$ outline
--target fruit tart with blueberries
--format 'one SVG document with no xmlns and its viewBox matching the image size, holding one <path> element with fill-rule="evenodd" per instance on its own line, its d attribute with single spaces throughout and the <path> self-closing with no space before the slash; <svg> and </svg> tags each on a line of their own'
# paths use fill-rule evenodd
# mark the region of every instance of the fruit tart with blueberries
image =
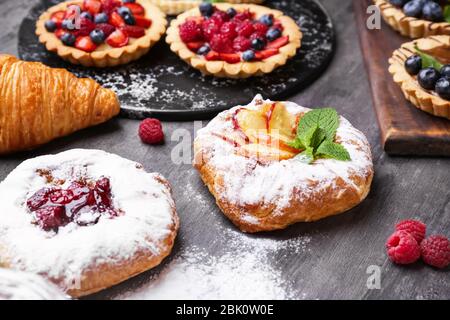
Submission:
<svg viewBox="0 0 450 320">
<path fill-rule="evenodd" d="M 291 58 L 295 56 L 301 44 L 302 32 L 293 19 L 285 15 L 280 11 L 257 5 L 247 4 L 202 3 L 199 7 L 190 10 L 178 16 L 171 24 L 167 32 L 166 41 L 177 55 L 193 67 L 200 70 L 203 74 L 229 78 L 246 78 L 266 74 L 283 65 Z"/>
<path fill-rule="evenodd" d="M 153 3 L 157 5 L 168 15 L 176 15 L 188 10 L 194 8 L 203 2 L 205 2 L 201 0 L 149 0 Z M 254 3 L 259 4 L 264 2 L 264 0 L 225 0 L 220 2 L 235 3 L 233 4 L 244 3 Z M 214 1 L 209 1 L 212 2 Z"/>
<path fill-rule="evenodd" d="M 446 34 L 450 34 L 450 3 L 446 0 L 374 0 L 375 5 L 379 8 L 384 19 L 391 27 L 405 36 L 412 38 L 420 38 L 433 35 Z"/>
<path fill-rule="evenodd" d="M 125 64 L 138 59 L 149 51 L 154 44 L 159 41 L 166 29 L 167 21 L 163 12 L 156 6 L 145 0 L 81 0 L 64 2 L 50 8 L 40 16 L 37 22 L 36 33 L 39 37 L 39 41 L 44 44 L 49 51 L 55 52 L 63 59 L 75 64 L 79 64 L 89 67 L 110 67 Z"/>
<path fill-rule="evenodd" d="M 393 76 L 394 82 L 400 86 L 405 98 L 418 108 L 433 115 L 450 119 L 450 36 L 440 35 L 416 40 L 402 45 L 402 47 L 395 51 L 389 61 L 390 64 L 389 71 Z"/>
</svg>

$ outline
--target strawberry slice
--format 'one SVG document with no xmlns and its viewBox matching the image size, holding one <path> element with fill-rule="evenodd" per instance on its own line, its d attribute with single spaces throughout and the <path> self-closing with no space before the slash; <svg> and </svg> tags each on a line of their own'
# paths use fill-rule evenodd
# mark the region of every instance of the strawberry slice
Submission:
<svg viewBox="0 0 450 320">
<path fill-rule="evenodd" d="M 58 29 L 59 28 L 60 28 L 64 19 L 65 19 L 65 11 L 57 11 L 52 14 L 50 19 L 56 23 Z"/>
<path fill-rule="evenodd" d="M 98 24 L 96 25 L 96 29 L 102 30 L 104 32 L 105 36 L 106 37 L 107 37 L 112 33 L 114 32 L 116 28 L 115 27 L 111 25 L 106 23 L 101 23 L 103 24 Z"/>
<path fill-rule="evenodd" d="M 285 37 L 281 37 L 269 43 L 268 44 L 266 48 L 267 49 L 278 49 L 284 46 L 289 43 L 289 36 L 283 36 Z"/>
<path fill-rule="evenodd" d="M 143 27 L 135 26 L 129 26 L 127 25 L 120 28 L 120 30 L 121 30 L 130 37 L 133 38 L 139 38 L 145 35 L 146 31 L 145 30 Z"/>
<path fill-rule="evenodd" d="M 150 28 L 152 24 L 152 21 L 143 17 L 135 16 L 136 25 L 142 27 L 146 28 Z"/>
<path fill-rule="evenodd" d="M 102 5 L 102 11 L 109 15 L 118 7 L 121 5 L 120 1 L 114 0 L 100 0 Z"/>
<path fill-rule="evenodd" d="M 263 60 L 279 53 L 279 50 L 277 49 L 266 49 L 262 51 L 260 51 L 255 53 L 255 59 L 258 60 Z"/>
<path fill-rule="evenodd" d="M 57 38 L 60 39 L 63 34 L 67 32 L 66 31 L 62 29 L 57 29 L 54 33 Z"/>
<path fill-rule="evenodd" d="M 83 5 L 83 10 L 88 12 L 94 15 L 100 12 L 102 8 L 102 5 L 100 1 L 96 0 L 84 0 Z"/>
<path fill-rule="evenodd" d="M 134 16 L 142 16 L 145 14 L 145 10 L 143 6 L 137 3 L 126 3 L 123 5 L 127 7 L 130 9 Z"/>
<path fill-rule="evenodd" d="M 125 26 L 126 24 L 124 20 L 120 15 L 118 12 L 112 12 L 110 17 L 109 20 L 109 24 L 110 24 L 118 28 L 119 27 Z"/>
<path fill-rule="evenodd" d="M 241 59 L 239 55 L 238 54 L 230 53 L 220 53 L 219 56 L 220 59 L 228 63 L 233 64 L 241 62 Z"/>
<path fill-rule="evenodd" d="M 119 48 L 117 47 L 122 47 L 127 45 L 129 41 L 129 37 L 123 31 L 119 29 L 115 29 L 117 30 L 112 33 L 111 33 L 109 37 L 106 39 L 106 43 L 112 47 Z"/>
<path fill-rule="evenodd" d="M 204 43 L 202 42 L 190 42 L 186 43 L 187 47 L 191 50 L 195 52 L 202 47 Z"/>
<path fill-rule="evenodd" d="M 83 37 L 78 37 L 75 43 L 75 47 L 86 52 L 94 52 L 97 47 L 97 45 L 91 40 L 90 36 L 81 36 Z"/>
<path fill-rule="evenodd" d="M 217 52 L 211 50 L 211 51 L 208 52 L 208 54 L 206 54 L 205 59 L 209 61 L 220 60 L 220 54 Z"/>
</svg>

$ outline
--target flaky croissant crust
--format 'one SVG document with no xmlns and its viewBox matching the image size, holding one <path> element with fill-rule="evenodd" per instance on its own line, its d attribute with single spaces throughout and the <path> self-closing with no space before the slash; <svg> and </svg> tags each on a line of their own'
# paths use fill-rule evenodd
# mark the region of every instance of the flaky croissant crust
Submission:
<svg viewBox="0 0 450 320">
<path fill-rule="evenodd" d="M 72 133 L 78 130 L 101 123 L 118 114 L 120 110 L 119 101 L 113 91 L 103 88 L 92 79 L 78 78 L 71 73 L 63 69 L 54 69 L 37 62 L 27 62 L 19 60 L 13 56 L 0 54 L 0 154 L 4 154 L 22 150 L 31 149 L 55 139 Z"/>
</svg>

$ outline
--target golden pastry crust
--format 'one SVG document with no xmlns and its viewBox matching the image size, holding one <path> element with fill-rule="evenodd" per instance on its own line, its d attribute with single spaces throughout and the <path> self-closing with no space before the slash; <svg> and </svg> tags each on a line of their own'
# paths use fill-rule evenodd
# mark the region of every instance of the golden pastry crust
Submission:
<svg viewBox="0 0 450 320">
<path fill-rule="evenodd" d="M 203 0 L 174 0 L 176 1 L 170 0 L 149 0 L 154 4 L 158 6 L 162 11 L 169 15 L 177 15 L 190 9 L 194 8 L 200 4 Z M 260 4 L 264 2 L 264 0 L 226 0 L 225 2 L 237 4 L 245 3 L 249 3 Z"/>
<path fill-rule="evenodd" d="M 406 99 L 419 109 L 433 115 L 450 119 L 450 101 L 441 98 L 434 92 L 423 89 L 419 84 L 415 77 L 411 76 L 406 70 L 404 66 L 405 60 L 416 53 L 415 47 L 417 46 L 420 50 L 433 56 L 445 64 L 450 63 L 450 36 L 441 35 L 439 36 L 432 36 L 427 38 L 419 39 L 403 44 L 398 50 L 394 51 L 393 55 L 389 60 L 389 72 L 393 75 L 393 79 L 400 87 Z"/>
<path fill-rule="evenodd" d="M 68 135 L 76 131 L 105 122 L 120 113 L 120 105 L 116 94 L 112 91 L 102 87 L 92 79 L 78 78 L 71 73 L 64 69 L 57 69 L 48 67 L 38 62 L 28 62 L 19 60 L 13 56 L 0 54 L 0 155 L 35 148 L 56 138 Z"/>
<path fill-rule="evenodd" d="M 266 164 L 234 154 L 232 150 L 227 149 L 229 143 L 218 137 L 222 136 L 231 137 L 233 133 L 232 115 L 236 108 L 232 108 L 220 114 L 205 128 L 200 131 L 194 143 L 195 156 L 193 165 L 199 172 L 202 179 L 216 199 L 216 203 L 222 211 L 241 231 L 251 233 L 281 229 L 298 222 L 311 222 L 347 211 L 362 202 L 368 195 L 373 177 L 373 168 L 369 144 L 363 134 L 354 128 L 342 117 L 336 140 L 349 150 L 352 160 L 348 162 L 338 162 L 334 160 L 322 159 L 311 165 L 303 165 L 294 158 Z M 291 109 L 301 114 L 310 110 L 290 103 Z M 258 96 L 249 108 L 254 108 L 262 105 Z"/>
<path fill-rule="evenodd" d="M 412 38 L 418 38 L 427 37 L 433 35 L 450 35 L 450 24 L 446 22 L 440 22 L 438 23 L 416 18 L 406 16 L 402 10 L 402 9 L 395 7 L 386 0 L 374 0 L 375 5 L 379 8 L 384 20 L 388 24 L 395 30 L 404 36 Z"/>
<path fill-rule="evenodd" d="M 262 61 L 248 62 L 242 62 L 231 64 L 224 61 L 209 61 L 190 50 L 181 39 L 179 33 L 179 25 L 183 23 L 187 18 L 201 15 L 198 8 L 192 9 L 178 16 L 171 24 L 167 31 L 166 41 L 170 46 L 171 50 L 192 67 L 199 70 L 206 75 L 212 75 L 216 77 L 233 78 L 247 78 L 253 76 L 260 76 L 271 72 L 275 69 L 285 64 L 288 60 L 296 55 L 298 49 L 301 45 L 302 33 L 300 29 L 293 19 L 285 15 L 280 11 L 257 5 L 249 4 L 236 4 L 217 3 L 214 5 L 223 11 L 233 6 L 236 10 L 241 11 L 248 9 L 259 17 L 265 14 L 273 14 L 275 18 L 281 22 L 284 28 L 283 32 L 283 36 L 289 36 L 289 43 L 279 49 L 279 53 Z"/>
<path fill-rule="evenodd" d="M 40 42 L 44 44 L 49 51 L 57 53 L 61 58 L 74 64 L 79 64 L 88 67 L 111 67 L 126 64 L 140 58 L 148 52 L 154 44 L 158 42 L 166 31 L 167 21 L 163 12 L 156 6 L 147 1 L 137 1 L 146 9 L 146 18 L 151 19 L 152 23 L 151 27 L 146 29 L 146 33 L 143 37 L 136 39 L 130 38 L 130 43 L 126 46 L 119 48 L 113 48 L 105 43 L 100 46 L 93 52 L 89 53 L 73 47 L 66 46 L 57 38 L 55 34 L 47 31 L 45 27 L 45 22 L 50 19 L 51 14 L 57 11 L 64 10 L 71 5 L 82 5 L 82 1 L 70 1 L 61 3 L 50 8 L 39 17 L 36 26 L 36 32 Z"/>
</svg>

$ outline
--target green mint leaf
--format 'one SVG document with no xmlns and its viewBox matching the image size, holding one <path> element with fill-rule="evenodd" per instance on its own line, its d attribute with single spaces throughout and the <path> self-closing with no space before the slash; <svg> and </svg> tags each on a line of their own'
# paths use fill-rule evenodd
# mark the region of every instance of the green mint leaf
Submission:
<svg viewBox="0 0 450 320">
<path fill-rule="evenodd" d="M 322 129 L 317 126 L 309 128 L 305 133 L 303 133 L 300 137 L 300 139 L 304 146 L 309 147 L 316 149 L 322 142 L 326 137 L 326 132 Z"/>
<path fill-rule="evenodd" d="M 305 114 L 301 119 L 298 126 L 297 132 L 297 136 L 300 137 L 305 134 L 311 128 L 317 127 L 324 131 L 326 139 L 331 141 L 333 140 L 339 125 L 339 117 L 335 109 L 328 108 L 322 109 L 315 109 Z"/>
<path fill-rule="evenodd" d="M 296 159 L 301 162 L 307 164 L 311 164 L 314 160 L 314 152 L 313 148 L 309 147 L 307 147 L 303 152 L 296 156 Z"/>
<path fill-rule="evenodd" d="M 444 18 L 445 21 L 450 23 L 450 5 L 446 5 L 444 8 L 443 12 Z"/>
<path fill-rule="evenodd" d="M 442 64 L 433 57 L 431 55 L 427 54 L 422 51 L 416 46 L 415 49 L 419 56 L 421 57 L 422 61 L 422 68 L 425 68 L 432 67 L 439 71 L 440 71 L 443 66 Z"/>
<path fill-rule="evenodd" d="M 321 157 L 334 159 L 342 161 L 348 161 L 352 160 L 348 152 L 342 145 L 326 140 L 318 147 L 316 154 Z"/>
<path fill-rule="evenodd" d="M 287 145 L 295 149 L 306 149 L 306 148 L 303 144 L 301 140 L 297 137 L 296 136 L 295 140 L 292 141 L 287 143 Z"/>
</svg>

